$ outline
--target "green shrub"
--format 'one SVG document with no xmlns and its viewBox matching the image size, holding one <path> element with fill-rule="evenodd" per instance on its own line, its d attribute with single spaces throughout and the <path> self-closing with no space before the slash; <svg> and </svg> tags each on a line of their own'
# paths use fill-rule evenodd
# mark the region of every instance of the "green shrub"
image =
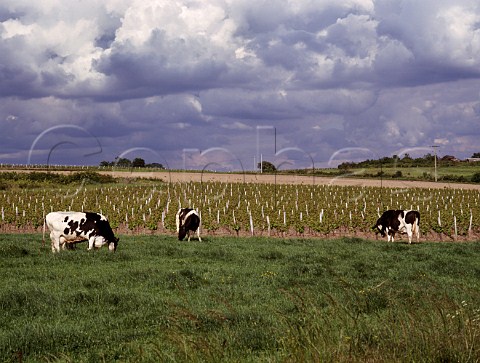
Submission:
<svg viewBox="0 0 480 363">
<path fill-rule="evenodd" d="M 103 175 L 96 172 L 88 171 L 86 172 L 78 172 L 66 175 L 48 172 L 36 172 L 22 173 L 10 172 L 0 173 L 0 190 L 5 190 L 13 184 L 18 186 L 19 188 L 24 189 L 38 188 L 40 186 L 55 184 L 67 185 L 74 184 L 96 184 L 115 183 L 116 179 L 109 175 Z"/>
<path fill-rule="evenodd" d="M 476 172 L 478 173 L 474 173 L 471 179 L 472 182 L 476 183 L 480 183 L 480 172 Z"/>
</svg>

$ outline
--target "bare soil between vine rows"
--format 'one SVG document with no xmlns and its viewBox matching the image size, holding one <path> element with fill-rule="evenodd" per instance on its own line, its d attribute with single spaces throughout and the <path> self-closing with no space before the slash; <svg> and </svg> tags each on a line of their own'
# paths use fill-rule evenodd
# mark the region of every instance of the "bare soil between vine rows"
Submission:
<svg viewBox="0 0 480 363">
<path fill-rule="evenodd" d="M 202 243 L 210 238 L 221 237 L 232 237 L 245 238 L 254 237 L 285 238 L 289 239 L 298 238 L 314 238 L 325 239 L 354 238 L 383 241 L 387 240 L 374 232 L 357 231 L 346 228 L 341 228 L 326 234 L 309 230 L 307 227 L 303 233 L 299 233 L 293 229 L 283 232 L 272 230 L 270 232 L 266 230 L 254 230 L 253 235 L 250 231 L 240 230 L 238 233 L 232 229 L 223 227 L 213 231 L 201 230 Z M 456 239 L 451 236 L 434 232 L 433 231 L 420 236 L 419 243 L 426 242 L 453 242 L 457 243 L 479 241 L 480 239 L 480 234 L 476 233 L 472 233 L 469 235 L 459 235 Z M 170 235 L 175 242 L 177 234 L 158 225 L 158 230 L 151 230 L 147 228 L 141 228 L 129 229 L 127 225 L 123 224 L 114 230 L 116 235 L 128 235 L 132 236 L 139 235 Z M 0 233 L 8 234 L 37 233 L 42 234 L 43 227 L 25 226 L 20 227 L 10 224 L 0 224 Z M 408 244 L 408 239 L 405 234 L 397 234 L 394 243 L 399 243 Z M 48 228 L 45 234 L 45 245 L 50 246 L 49 233 Z M 191 238 L 190 243 L 198 243 L 196 235 Z M 412 244 L 417 243 L 414 237 Z M 39 246 L 43 239 L 39 238 Z M 186 238 L 184 241 L 178 243 L 186 243 Z"/>
</svg>

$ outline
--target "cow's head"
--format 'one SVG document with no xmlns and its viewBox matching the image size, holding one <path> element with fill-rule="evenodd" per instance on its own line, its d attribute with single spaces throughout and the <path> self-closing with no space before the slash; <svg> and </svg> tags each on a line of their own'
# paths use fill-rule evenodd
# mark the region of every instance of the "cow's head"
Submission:
<svg viewBox="0 0 480 363">
<path fill-rule="evenodd" d="M 114 252 L 116 251 L 119 240 L 119 238 L 114 238 L 114 241 L 108 243 L 108 247 L 109 251 Z"/>
<path fill-rule="evenodd" d="M 180 226 L 178 232 L 178 240 L 183 240 L 185 238 L 186 234 L 186 228 L 184 226 Z"/>
<path fill-rule="evenodd" d="M 112 240 L 108 240 L 103 236 L 98 236 L 95 238 L 94 247 L 95 249 L 99 249 L 100 248 L 104 245 L 107 245 L 109 250 L 109 251 L 114 252 L 116 251 L 119 238 L 113 238 L 113 242 Z"/>
<path fill-rule="evenodd" d="M 381 224 L 381 219 L 378 219 L 376 223 L 371 229 L 375 231 L 375 235 L 376 234 L 380 233 L 384 238 L 386 235 L 386 227 Z"/>
</svg>

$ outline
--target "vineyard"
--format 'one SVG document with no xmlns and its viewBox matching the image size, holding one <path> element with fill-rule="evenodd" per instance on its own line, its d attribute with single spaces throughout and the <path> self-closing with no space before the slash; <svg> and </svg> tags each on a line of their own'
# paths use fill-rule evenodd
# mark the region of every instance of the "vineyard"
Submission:
<svg viewBox="0 0 480 363">
<path fill-rule="evenodd" d="M 173 182 L 169 183 L 157 181 L 85 185 L 84 184 L 27 189 L 16 188 L 0 191 L 0 204 L 1 208 L 0 231 L 7 232 L 41 231 L 45 214 L 57 210 L 97 211 L 107 216 L 113 228 L 120 233 L 175 233 L 175 214 L 179 207 L 197 208 L 202 218 L 202 235 L 311 236 L 327 237 L 342 236 L 362 236 L 373 238 L 372 226 L 383 211 L 389 209 L 418 209 L 421 214 L 421 231 L 423 238 L 431 240 L 451 240 L 476 238 L 480 230 L 480 192 L 476 190 L 410 188 L 406 189 L 357 186 L 262 184 L 248 183 L 205 182 Z"/>
</svg>

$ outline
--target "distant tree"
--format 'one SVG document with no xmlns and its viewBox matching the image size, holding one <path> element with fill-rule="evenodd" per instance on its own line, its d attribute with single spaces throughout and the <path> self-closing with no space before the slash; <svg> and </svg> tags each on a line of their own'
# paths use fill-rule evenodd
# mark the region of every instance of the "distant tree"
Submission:
<svg viewBox="0 0 480 363">
<path fill-rule="evenodd" d="M 121 167 L 131 167 L 132 163 L 129 159 L 125 158 L 119 158 L 116 163 L 116 166 Z"/>
<path fill-rule="evenodd" d="M 478 173 L 474 173 L 471 180 L 472 180 L 472 182 L 476 183 L 480 183 L 480 172 L 476 172 Z"/>
<path fill-rule="evenodd" d="M 473 154 L 472 157 L 473 158 L 480 158 L 480 152 L 477 152 Z"/>
<path fill-rule="evenodd" d="M 141 158 L 135 158 L 132 162 L 131 166 L 134 167 L 140 168 L 144 168 L 145 166 L 145 160 Z"/>
<path fill-rule="evenodd" d="M 103 167 L 107 167 L 115 165 L 114 164 L 113 162 L 103 161 L 101 161 L 99 165 L 99 166 Z"/>
<path fill-rule="evenodd" d="M 396 155 L 391 156 L 393 157 L 383 157 L 379 159 L 377 165 L 375 166 L 379 166 L 383 165 L 388 166 L 395 164 L 398 160 L 398 156 Z"/>
<path fill-rule="evenodd" d="M 428 153 L 424 155 L 423 159 L 428 162 L 432 161 L 433 162 L 435 158 L 435 156 L 430 153 Z"/>
<path fill-rule="evenodd" d="M 266 161 L 262 161 L 262 163 L 258 163 L 257 166 L 260 170 L 260 167 L 262 171 L 265 172 L 269 173 L 270 172 L 274 172 L 277 170 L 275 166 L 270 162 Z"/>
<path fill-rule="evenodd" d="M 159 163 L 148 163 L 150 164 L 146 164 L 145 167 L 149 168 L 153 168 L 164 169 L 166 168 L 161 164 Z"/>
<path fill-rule="evenodd" d="M 355 168 L 357 165 L 356 163 L 352 162 L 344 162 L 340 164 L 339 164 L 337 168 L 343 170 L 347 170 L 351 168 Z"/>
</svg>

